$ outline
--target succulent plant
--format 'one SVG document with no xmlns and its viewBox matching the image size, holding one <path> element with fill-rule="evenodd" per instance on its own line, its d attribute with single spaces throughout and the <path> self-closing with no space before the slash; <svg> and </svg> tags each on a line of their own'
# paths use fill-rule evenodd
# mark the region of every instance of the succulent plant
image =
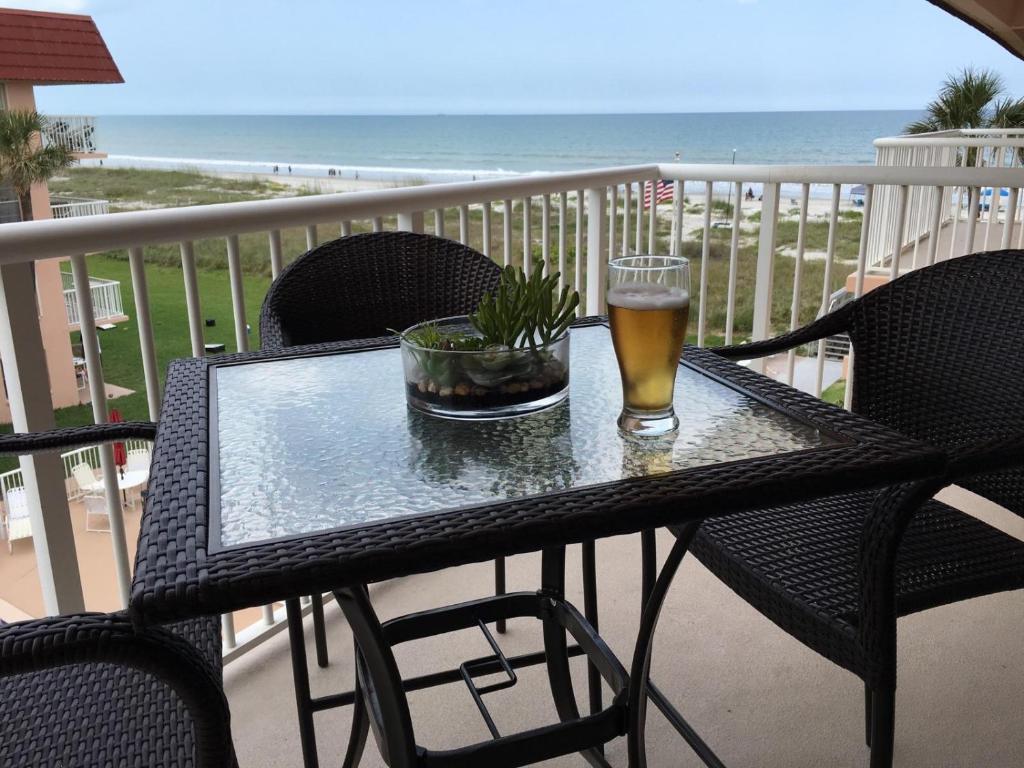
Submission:
<svg viewBox="0 0 1024 768">
<path fill-rule="evenodd" d="M 496 292 L 483 296 L 476 312 L 469 316 L 469 321 L 479 333 L 488 347 L 498 345 L 511 349 L 530 347 L 534 349 L 539 345 L 545 345 L 562 336 L 574 318 L 579 301 L 578 292 L 566 286 L 557 294 L 559 273 L 543 276 L 542 263 L 538 260 L 529 279 L 522 269 L 510 266 L 504 268 Z"/>
</svg>

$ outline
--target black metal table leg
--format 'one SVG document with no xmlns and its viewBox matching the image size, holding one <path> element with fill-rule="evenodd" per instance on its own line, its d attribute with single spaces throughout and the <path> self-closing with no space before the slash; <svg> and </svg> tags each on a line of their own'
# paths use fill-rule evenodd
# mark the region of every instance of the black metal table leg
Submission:
<svg viewBox="0 0 1024 768">
<path fill-rule="evenodd" d="M 344 614 L 353 633 L 357 650 L 357 665 L 360 676 L 360 684 L 373 696 L 377 721 L 371 719 L 382 755 L 389 768 L 416 768 L 417 754 L 408 702 L 395 658 L 364 588 L 358 587 L 335 590 L 335 597 Z"/>
<path fill-rule="evenodd" d="M 319 667 L 326 668 L 329 663 L 327 645 L 326 630 L 323 599 L 321 593 L 311 595 L 314 636 L 317 663 Z"/>
<path fill-rule="evenodd" d="M 288 625 L 294 684 L 302 756 L 304 768 L 318 768 L 318 759 L 311 701 L 301 606 L 297 597 L 285 601 Z"/>
<path fill-rule="evenodd" d="M 657 553 L 656 532 L 652 530 L 643 530 L 641 534 L 641 565 L 642 571 L 641 594 L 641 613 L 645 607 L 654 588 L 657 575 Z"/>
<path fill-rule="evenodd" d="M 565 628 L 552 618 L 542 619 L 544 644 L 550 688 L 558 716 L 564 722 L 579 720 L 580 716 L 572 683 Z M 542 593 L 556 600 L 564 600 L 565 547 L 544 549 L 542 556 Z M 591 748 L 580 752 L 585 760 L 596 768 L 611 768 L 599 749 Z"/>
<path fill-rule="evenodd" d="M 494 560 L 495 586 L 495 595 L 502 595 L 506 594 L 506 563 L 504 557 L 499 557 Z M 506 620 L 502 618 L 495 622 L 496 631 L 500 634 L 505 634 L 507 627 Z"/>
<path fill-rule="evenodd" d="M 701 522 L 693 522 L 681 527 L 676 531 L 676 541 L 670 551 L 663 567 L 653 585 L 645 603 L 630 671 L 630 681 L 628 701 L 627 755 L 629 768 L 646 768 L 645 736 L 646 712 L 648 696 L 648 682 L 654 634 L 663 604 L 673 579 Z M 653 530 L 650 534 L 653 541 Z"/>
<path fill-rule="evenodd" d="M 369 726 L 365 705 L 359 680 L 359 671 L 360 662 L 358 650 L 355 650 L 355 676 L 353 708 L 350 735 L 342 768 L 357 768 L 363 754 Z"/>
<path fill-rule="evenodd" d="M 584 614 L 594 631 L 599 633 L 596 562 L 596 547 L 593 539 L 582 543 L 582 561 L 584 604 Z M 590 708 L 592 714 L 599 712 L 603 708 L 602 699 L 602 681 L 599 670 L 592 662 L 588 662 L 588 685 Z"/>
</svg>

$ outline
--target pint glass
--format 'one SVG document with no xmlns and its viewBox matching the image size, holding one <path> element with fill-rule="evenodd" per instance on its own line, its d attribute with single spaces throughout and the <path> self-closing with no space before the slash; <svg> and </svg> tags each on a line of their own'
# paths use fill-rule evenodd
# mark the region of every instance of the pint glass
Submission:
<svg viewBox="0 0 1024 768">
<path fill-rule="evenodd" d="M 676 374 L 686 334 L 689 312 L 689 264 L 685 258 L 661 256 L 635 256 L 615 259 L 609 263 L 607 301 L 612 340 L 621 376 L 623 395 L 623 408 L 618 420 L 619 429 L 626 434 L 640 436 L 659 436 L 677 430 L 679 423 L 673 409 L 673 393 Z"/>
</svg>

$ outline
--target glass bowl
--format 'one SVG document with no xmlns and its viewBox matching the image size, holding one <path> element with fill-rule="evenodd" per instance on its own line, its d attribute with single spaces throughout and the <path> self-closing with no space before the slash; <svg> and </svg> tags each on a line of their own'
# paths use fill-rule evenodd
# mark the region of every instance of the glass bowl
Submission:
<svg viewBox="0 0 1024 768">
<path fill-rule="evenodd" d="M 524 349 L 497 347 L 468 351 L 430 349 L 410 342 L 407 335 L 428 325 L 435 325 L 443 332 L 455 331 L 480 337 L 464 315 L 421 323 L 406 329 L 401 335 L 401 351 L 408 404 L 417 410 L 441 417 L 464 419 L 496 419 L 533 412 L 555 405 L 567 396 L 569 380 L 569 332 L 547 344 Z"/>
</svg>

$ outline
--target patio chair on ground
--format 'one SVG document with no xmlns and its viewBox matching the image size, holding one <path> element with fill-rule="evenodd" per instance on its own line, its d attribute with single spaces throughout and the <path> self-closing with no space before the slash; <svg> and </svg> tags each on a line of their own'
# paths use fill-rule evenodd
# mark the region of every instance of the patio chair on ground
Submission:
<svg viewBox="0 0 1024 768">
<path fill-rule="evenodd" d="M 127 460 L 126 467 L 127 471 L 144 471 L 148 473 L 151 463 L 151 452 L 147 449 L 134 449 L 127 451 Z"/>
<path fill-rule="evenodd" d="M 110 533 L 110 519 L 105 495 L 95 494 L 88 494 L 82 497 L 85 514 L 85 528 L 87 532 L 99 532 Z M 106 521 L 104 525 L 97 527 L 94 524 L 96 518 L 102 518 Z"/>
<path fill-rule="evenodd" d="M 237 768 L 230 736 L 230 716 L 221 681 L 222 663 L 219 618 L 211 617 L 157 628 L 137 629 L 125 614 L 90 614 L 60 616 L 0 625 L 0 698 L 6 705 L 0 723 L 0 762 L 5 766 L 39 766 L 43 768 L 119 765 L 174 766 L 184 768 Z M 152 439 L 156 426 L 124 423 L 40 433 L 0 436 L 0 454 L 30 452 L 86 443 L 140 436 L 145 428 Z"/>
<path fill-rule="evenodd" d="M 26 492 L 26 488 L 19 486 L 8 488 L 4 493 L 3 528 L 8 544 L 9 554 L 13 554 L 13 542 L 20 539 L 31 538 L 32 534 Z"/>
<path fill-rule="evenodd" d="M 501 270 L 490 258 L 458 242 L 429 235 L 404 232 L 383 232 L 353 235 L 320 245 L 297 259 L 281 272 L 268 291 L 260 315 L 260 335 L 262 347 L 272 349 L 308 344 L 388 336 L 417 323 L 436 318 L 467 314 L 475 310 L 481 296 L 497 287 Z M 321 595 L 312 596 L 317 660 L 321 667 L 328 665 Z M 588 616 L 596 626 L 596 579 L 585 577 Z M 495 593 L 505 593 L 505 564 L 501 558 L 495 562 Z M 585 573 L 594 571 L 593 542 L 584 544 Z M 599 682 L 596 668 L 591 669 L 592 703 L 598 698 Z M 505 632 L 505 620 L 495 622 L 498 632 Z M 304 670 L 296 669 L 295 674 L 308 675 Z M 301 648 L 302 666 L 306 652 Z"/>
<path fill-rule="evenodd" d="M 94 471 L 90 465 L 84 462 L 80 462 L 73 466 L 71 472 L 80 492 L 86 495 L 104 491 L 102 480 L 96 477 Z"/>
<path fill-rule="evenodd" d="M 894 743 L 897 617 L 977 596 L 1024 587 L 1024 543 L 931 497 L 945 485 L 956 484 L 1024 516 L 1024 352 L 1019 333 L 1024 324 L 1024 251 L 1001 251 L 965 256 L 915 271 L 869 293 L 804 328 L 768 341 L 716 349 L 717 354 L 739 360 L 763 357 L 839 333 L 848 333 L 854 349 L 853 411 L 947 451 L 948 471 L 941 481 L 828 497 L 812 503 L 757 510 L 705 522 L 691 548 L 696 557 L 739 595 L 802 643 L 865 680 L 866 736 L 873 768 L 892 765 Z"/>
</svg>

